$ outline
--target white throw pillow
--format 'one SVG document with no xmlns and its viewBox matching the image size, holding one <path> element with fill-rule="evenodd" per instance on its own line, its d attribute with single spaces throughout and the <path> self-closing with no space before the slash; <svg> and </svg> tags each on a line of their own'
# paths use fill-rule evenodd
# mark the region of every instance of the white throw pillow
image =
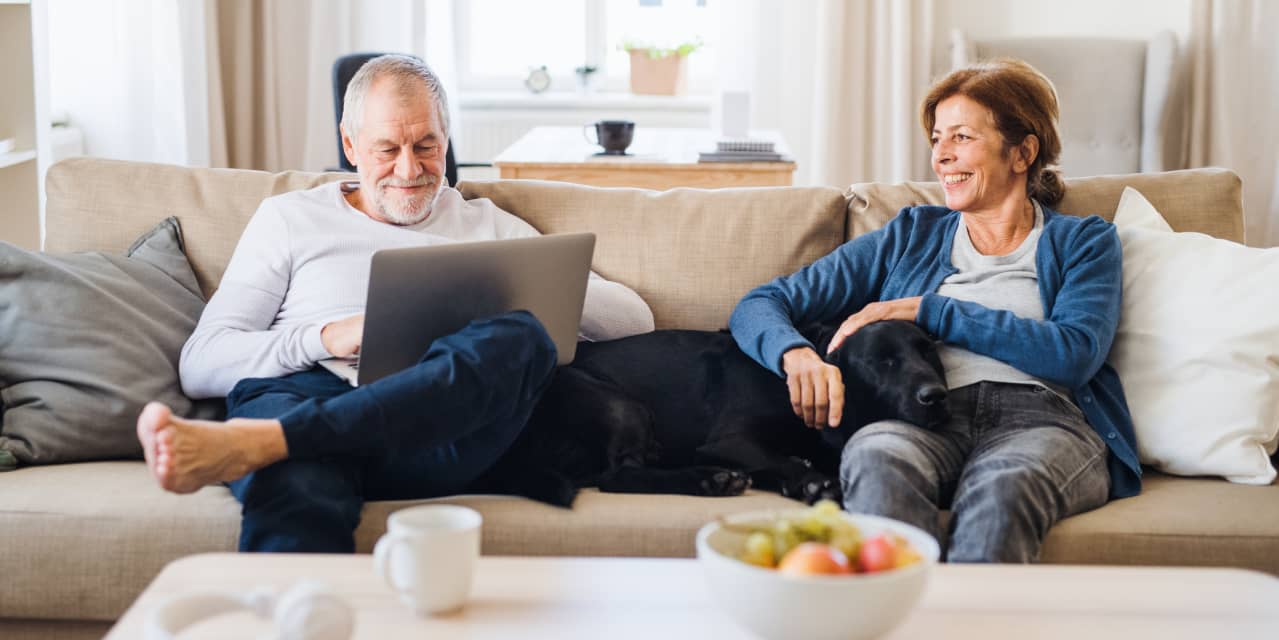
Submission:
<svg viewBox="0 0 1279 640">
<path fill-rule="evenodd" d="M 1277 474 L 1269 459 L 1279 441 L 1279 312 L 1279 249 L 1257 249 L 1198 233 L 1176 233 L 1138 190 L 1125 188 L 1114 219 L 1123 247 L 1123 300 L 1120 327 L 1109 360 L 1120 375 L 1134 422 L 1141 462 L 1170 474 L 1222 476 L 1236 483 L 1270 484 Z"/>
</svg>

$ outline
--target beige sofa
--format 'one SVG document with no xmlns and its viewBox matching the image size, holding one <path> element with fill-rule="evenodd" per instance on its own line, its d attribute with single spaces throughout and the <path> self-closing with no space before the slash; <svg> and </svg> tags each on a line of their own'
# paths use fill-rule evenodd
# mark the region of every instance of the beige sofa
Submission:
<svg viewBox="0 0 1279 640">
<path fill-rule="evenodd" d="M 652 305 L 659 328 L 722 328 L 735 301 L 751 287 L 816 259 L 848 238 L 878 228 L 904 204 L 940 201 L 934 184 L 857 184 L 846 194 L 831 188 L 770 188 L 711 191 L 679 189 L 666 192 L 591 188 L 557 183 L 500 181 L 460 184 L 467 198 L 486 197 L 547 233 L 589 229 L 598 234 L 596 270 L 635 288 Z M 115 461 L 26 468 L 0 475 L 0 639 L 100 636 L 166 562 L 187 554 L 236 549 L 239 507 L 225 487 L 208 487 L 191 496 L 170 496 L 154 487 L 141 461 Z M 53 252 L 92 250 L 121 251 L 136 237 L 170 214 L 180 217 L 189 254 L 206 293 L 213 292 L 241 230 L 262 197 L 335 179 L 332 175 L 212 170 L 77 158 L 54 166 L 48 175 L 47 246 Z M 1044 562 L 1240 566 L 1279 574 L 1279 488 L 1233 485 L 1221 480 L 1174 478 L 1151 471 L 1143 494 L 1067 520 L 1051 531 L 1043 550 Z M 779 496 L 756 492 L 726 499 L 602 494 L 587 490 L 571 512 L 509 497 L 468 496 L 445 499 L 477 508 L 484 514 L 483 551 L 488 554 L 691 556 L 695 528 L 719 514 L 793 504 Z M 1064 212 L 1112 214 L 1125 183 L 1139 188 L 1178 230 L 1194 230 L 1236 240 L 1242 237 L 1240 180 L 1227 170 L 1201 170 L 1161 174 L 1090 178 L 1071 181 Z M 368 504 L 357 537 L 357 548 L 368 553 L 390 512 L 409 503 L 381 502 Z"/>
</svg>

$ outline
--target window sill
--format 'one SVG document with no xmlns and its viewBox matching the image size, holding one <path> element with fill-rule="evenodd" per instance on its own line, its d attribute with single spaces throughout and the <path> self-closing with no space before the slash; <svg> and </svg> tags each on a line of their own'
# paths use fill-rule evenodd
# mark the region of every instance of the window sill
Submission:
<svg viewBox="0 0 1279 640">
<path fill-rule="evenodd" d="M 460 108 L 469 111 L 521 109 L 526 110 L 600 110 L 623 109 L 629 111 L 649 111 L 703 113 L 711 111 L 712 99 L 708 96 L 666 96 L 638 95 L 627 92 L 604 92 L 584 93 L 569 91 L 551 91 L 541 94 L 533 94 L 524 91 L 506 92 L 491 91 L 485 92 L 459 92 L 458 100 Z"/>
</svg>

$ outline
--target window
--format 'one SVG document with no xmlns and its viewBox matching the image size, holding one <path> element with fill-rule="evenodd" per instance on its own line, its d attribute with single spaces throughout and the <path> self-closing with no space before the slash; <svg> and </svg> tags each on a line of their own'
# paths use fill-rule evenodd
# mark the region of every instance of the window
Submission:
<svg viewBox="0 0 1279 640">
<path fill-rule="evenodd" d="M 522 82 L 531 68 L 545 65 L 552 78 L 552 91 L 573 90 L 576 86 L 574 69 L 585 64 L 599 67 L 595 85 L 602 90 L 626 91 L 629 74 L 629 55 L 621 49 L 623 43 L 672 49 L 690 41 L 703 44 L 689 59 L 689 92 L 709 92 L 715 79 L 715 41 L 719 32 L 719 0 L 479 0 L 455 0 L 458 25 L 456 43 L 461 89 L 466 90 L 523 90 Z"/>
</svg>

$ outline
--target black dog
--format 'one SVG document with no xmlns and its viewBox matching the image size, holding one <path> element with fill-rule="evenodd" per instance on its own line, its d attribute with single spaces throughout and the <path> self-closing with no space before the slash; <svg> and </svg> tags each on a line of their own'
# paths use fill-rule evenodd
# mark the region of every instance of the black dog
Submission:
<svg viewBox="0 0 1279 640">
<path fill-rule="evenodd" d="M 751 485 L 809 502 L 839 497 L 838 460 L 844 444 L 857 428 L 878 420 L 897 419 L 928 427 L 938 425 L 948 417 L 943 370 L 932 339 L 914 323 L 888 320 L 863 327 L 825 359 L 840 368 L 845 386 L 845 408 L 839 429 L 808 429 L 792 410 L 786 382 L 742 353 L 728 333 L 673 330 L 659 331 L 609 342 L 580 343 L 574 363 L 559 369 L 521 436 L 476 487 L 480 490 L 524 496 L 564 507 L 570 506 L 580 487 L 595 486 L 607 492 L 664 493 L 717 496 L 738 495 Z M 835 328 L 813 327 L 803 333 L 824 353 Z"/>
</svg>

